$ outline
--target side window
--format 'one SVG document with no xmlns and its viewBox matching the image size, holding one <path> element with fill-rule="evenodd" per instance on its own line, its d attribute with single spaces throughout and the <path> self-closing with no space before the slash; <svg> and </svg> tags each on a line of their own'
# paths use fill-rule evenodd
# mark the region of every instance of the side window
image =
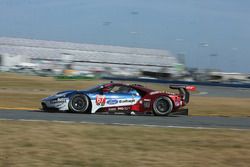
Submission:
<svg viewBox="0 0 250 167">
<path fill-rule="evenodd" d="M 135 89 L 131 89 L 129 92 L 129 93 L 134 95 L 139 96 L 139 94 Z"/>
<path fill-rule="evenodd" d="M 111 90 L 110 92 L 113 93 L 129 93 L 131 89 L 130 87 L 124 86 L 114 86 Z"/>
<path fill-rule="evenodd" d="M 113 93 L 117 93 L 119 90 L 120 86 L 113 86 L 115 87 L 111 88 L 110 92 Z"/>
</svg>

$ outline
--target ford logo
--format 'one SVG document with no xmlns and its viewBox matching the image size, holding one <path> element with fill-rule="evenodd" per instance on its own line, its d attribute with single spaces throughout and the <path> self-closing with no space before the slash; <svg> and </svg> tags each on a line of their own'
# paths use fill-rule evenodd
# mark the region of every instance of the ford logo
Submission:
<svg viewBox="0 0 250 167">
<path fill-rule="evenodd" d="M 107 104 L 112 105 L 119 103 L 118 102 L 118 100 L 114 99 L 110 99 L 112 100 L 108 100 L 107 103 Z"/>
</svg>

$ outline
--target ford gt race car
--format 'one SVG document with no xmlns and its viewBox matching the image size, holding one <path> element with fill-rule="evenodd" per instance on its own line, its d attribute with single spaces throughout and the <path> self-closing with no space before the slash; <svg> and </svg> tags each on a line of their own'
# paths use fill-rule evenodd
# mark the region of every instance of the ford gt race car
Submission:
<svg viewBox="0 0 250 167">
<path fill-rule="evenodd" d="M 122 113 L 134 115 L 137 114 L 153 114 L 158 116 L 177 115 L 188 115 L 188 109 L 182 108 L 189 103 L 189 91 L 193 91 L 196 89 L 194 86 L 170 85 L 170 88 L 178 90 L 178 93 L 172 93 L 165 91 L 157 91 L 147 88 L 143 87 L 142 85 L 132 84 L 115 83 L 111 82 L 112 83 L 103 84 L 84 90 L 70 90 L 59 92 L 56 94 L 43 99 L 42 100 L 41 104 L 44 111 L 58 110 L 59 111 L 87 113 L 91 113 L 91 114 L 99 112 L 104 113 Z"/>
</svg>

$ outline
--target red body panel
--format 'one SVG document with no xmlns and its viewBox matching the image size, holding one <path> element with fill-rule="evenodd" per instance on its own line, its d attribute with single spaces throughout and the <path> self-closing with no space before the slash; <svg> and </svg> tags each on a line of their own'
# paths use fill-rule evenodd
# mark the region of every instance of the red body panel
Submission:
<svg viewBox="0 0 250 167">
<path fill-rule="evenodd" d="M 142 97 L 140 101 L 139 101 L 134 105 L 131 108 L 131 110 L 134 110 L 138 112 L 151 112 L 153 109 L 153 103 L 158 97 L 165 96 L 170 97 L 173 103 L 174 109 L 173 107 L 173 111 L 175 111 L 184 106 L 185 106 L 185 104 L 182 100 L 181 96 L 177 94 L 173 94 L 161 93 L 153 94 L 152 96 L 149 92 L 149 94 L 147 94 L 143 97 Z M 145 103 L 148 103 L 146 106 Z"/>
<path fill-rule="evenodd" d="M 136 103 L 136 104 L 131 107 L 131 110 L 139 112 L 151 112 L 153 109 L 153 104 L 156 99 L 162 96 L 165 96 L 170 97 L 170 98 L 172 101 L 174 107 L 173 108 L 172 112 L 175 112 L 179 110 L 177 109 L 184 107 L 186 104 L 184 100 L 182 95 L 180 94 L 167 92 L 165 91 L 157 91 L 139 86 L 131 86 L 135 89 L 144 92 L 145 95 L 141 98 L 141 100 Z M 147 105 L 144 105 L 146 101 Z M 193 86 L 192 89 L 194 89 Z"/>
<path fill-rule="evenodd" d="M 114 110 L 122 111 L 129 110 L 143 113 L 152 112 L 153 108 L 153 104 L 156 99 L 160 97 L 169 97 L 171 100 L 173 104 L 173 110 L 170 112 L 175 112 L 179 109 L 186 105 L 186 103 L 182 94 L 166 92 L 167 91 L 157 91 L 147 88 L 144 87 L 140 85 L 126 85 L 138 91 L 141 96 L 141 99 L 135 104 L 131 106 L 121 107 L 117 107 L 105 108 L 106 111 L 116 111 Z M 119 83 L 110 83 L 104 86 L 107 87 L 108 87 L 116 85 L 125 85 L 127 84 Z M 195 87 L 191 86 L 189 86 L 188 89 L 193 90 L 195 90 Z"/>
</svg>

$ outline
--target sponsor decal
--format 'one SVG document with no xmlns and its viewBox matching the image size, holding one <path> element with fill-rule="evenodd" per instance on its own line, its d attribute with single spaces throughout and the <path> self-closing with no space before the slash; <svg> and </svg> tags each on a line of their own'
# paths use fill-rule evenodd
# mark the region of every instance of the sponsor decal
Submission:
<svg viewBox="0 0 250 167">
<path fill-rule="evenodd" d="M 123 107 L 116 107 L 108 108 L 108 111 L 113 111 L 111 112 L 120 111 L 127 111 L 131 110 L 131 107 L 129 106 L 125 106 Z"/>
<path fill-rule="evenodd" d="M 118 109 L 116 108 L 108 108 L 108 111 L 116 111 Z"/>
<path fill-rule="evenodd" d="M 117 102 L 119 101 L 115 99 L 111 99 L 107 101 L 107 104 L 112 105 L 119 103 Z"/>
<path fill-rule="evenodd" d="M 130 107 L 117 107 L 117 110 L 120 111 L 125 111 L 130 110 Z"/>
<path fill-rule="evenodd" d="M 162 92 L 158 91 L 153 91 L 155 92 L 150 92 L 150 95 L 154 95 Z"/>
<path fill-rule="evenodd" d="M 146 101 L 150 102 L 152 100 L 150 99 L 144 99 L 144 101 Z"/>
<path fill-rule="evenodd" d="M 50 103 L 52 104 L 61 103 L 65 103 L 66 102 L 66 98 L 56 98 L 58 99 L 51 100 Z"/>
<path fill-rule="evenodd" d="M 104 106 L 106 102 L 106 97 L 103 95 L 97 95 L 96 98 L 96 105 L 97 105 L 100 106 L 98 105 Z"/>
<path fill-rule="evenodd" d="M 122 99 L 124 100 L 119 100 L 119 103 L 130 103 L 135 102 L 135 99 Z"/>
<path fill-rule="evenodd" d="M 175 93 L 173 93 L 165 91 L 153 91 L 155 92 L 151 92 L 148 94 L 152 95 L 164 93 L 164 94 L 175 95 Z"/>
<path fill-rule="evenodd" d="M 150 101 L 146 101 L 144 100 L 143 104 L 144 108 L 150 108 L 150 103 L 151 105 Z"/>
<path fill-rule="evenodd" d="M 180 106 L 180 102 L 179 101 L 175 101 L 175 106 L 179 107 Z"/>
</svg>

